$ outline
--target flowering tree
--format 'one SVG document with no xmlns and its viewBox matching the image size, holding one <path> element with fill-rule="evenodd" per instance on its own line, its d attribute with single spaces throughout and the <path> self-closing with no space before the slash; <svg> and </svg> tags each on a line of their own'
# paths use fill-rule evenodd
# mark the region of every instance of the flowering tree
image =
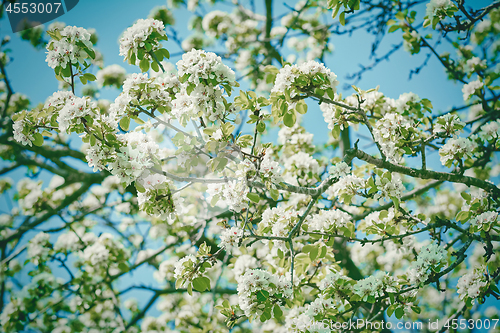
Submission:
<svg viewBox="0 0 500 333">
<path fill-rule="evenodd" d="M 492 328 L 499 313 L 485 305 L 500 298 L 497 286 L 500 276 L 498 213 L 500 190 L 497 185 L 500 126 L 498 74 L 500 2 L 481 8 L 470 8 L 462 1 L 303 1 L 277 20 L 272 0 L 265 0 L 263 7 L 233 2 L 234 12 L 215 10 L 200 15 L 202 3 L 176 1 L 135 22 L 120 38 L 120 55 L 142 73 L 128 74 L 119 64 L 103 68 L 95 31 L 55 23 L 45 32 L 38 27 L 22 33 L 36 47 L 46 46 L 47 60 L 62 88 L 33 108 L 25 96 L 13 93 L 7 74 L 8 52 L 1 53 L 2 92 L 1 175 L 26 166 L 29 177 L 17 182 L 15 197 L 19 206 L 0 216 L 1 325 L 4 332 L 176 332 L 330 332 L 339 324 L 359 320 L 380 325 L 373 328 L 347 326 L 349 330 L 390 331 L 388 320 L 426 323 L 440 319 L 439 331 L 453 328 L 453 319 L 465 319 L 469 330 L 487 321 Z M 323 65 L 323 59 L 332 49 L 329 37 L 365 28 L 376 36 L 372 46 L 375 53 L 385 32 L 402 31 L 402 41 L 352 77 L 359 82 L 364 72 L 403 47 L 408 53 L 428 52 L 442 64 L 449 79 L 461 83 L 464 106 L 439 113 L 429 100 L 404 91 L 396 100 L 373 88 L 365 91 L 355 86 L 353 95 L 343 96 L 337 90 L 339 81 L 332 68 Z M 321 110 L 331 133 L 329 142 L 319 148 L 301 124 L 307 113 Z M 184 5 L 193 12 L 192 35 L 181 42 L 174 27 L 173 8 Z M 108 86 L 121 90 L 113 103 L 96 98 L 98 89 Z M 374 146 L 365 151 L 350 140 L 354 133 L 366 133 Z M 182 47 L 182 58 L 173 66 L 167 60 L 173 47 Z M 275 126 L 279 128 L 278 142 L 266 142 L 262 135 Z M 0 189 L 7 197 L 13 182 L 3 177 Z M 220 42 L 226 49 L 218 54 L 202 50 Z M 448 43 L 457 53 L 438 53 L 437 46 Z M 151 271 L 161 288 L 142 282 Z M 41 169 L 52 176 L 47 185 L 37 179 Z M 129 294 L 139 289 L 149 298 L 141 302 Z M 439 162 L 425 157 L 432 152 L 439 152 Z M 27 272 L 31 278 L 28 284 L 17 283 Z M 424 324 L 421 331 L 433 330 Z M 97 80 L 98 87 L 87 84 Z"/>
</svg>

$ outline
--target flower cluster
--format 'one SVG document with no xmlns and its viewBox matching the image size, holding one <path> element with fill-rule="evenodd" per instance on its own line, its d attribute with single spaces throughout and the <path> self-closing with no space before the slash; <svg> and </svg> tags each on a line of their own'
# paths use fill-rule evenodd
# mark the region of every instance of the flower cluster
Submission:
<svg viewBox="0 0 500 333">
<path fill-rule="evenodd" d="M 62 279 L 58 278 L 56 279 L 50 272 L 42 272 L 32 278 L 31 282 L 27 284 L 19 291 L 12 295 L 10 301 L 5 307 L 0 317 L 0 323 L 4 332 L 17 332 L 22 331 L 26 323 L 27 314 L 34 312 L 37 306 L 41 304 L 40 300 L 48 298 L 55 291 L 60 288 L 63 283 Z"/>
<path fill-rule="evenodd" d="M 159 147 L 149 136 L 141 132 L 130 132 L 119 136 L 119 139 L 123 145 L 116 154 L 116 158 L 110 165 L 111 172 L 119 177 L 120 181 L 129 184 L 140 176 L 145 169 L 154 166 L 151 157 L 157 154 Z"/>
<path fill-rule="evenodd" d="M 482 88 L 484 86 L 483 82 L 479 81 L 479 78 L 478 80 L 472 81 L 468 83 L 464 84 L 463 89 L 462 87 L 463 97 L 464 101 L 467 101 L 471 96 L 475 94 L 477 90 Z"/>
<path fill-rule="evenodd" d="M 272 305 L 279 306 L 280 302 L 283 298 L 290 298 L 292 295 L 292 289 L 290 283 L 290 281 L 283 276 L 274 275 L 259 269 L 253 269 L 245 272 L 237 287 L 240 307 L 244 312 L 247 317 L 260 316 L 265 312 L 269 312 L 269 318 L 273 317 Z"/>
<path fill-rule="evenodd" d="M 174 277 L 176 280 L 185 279 L 193 279 L 201 275 L 199 271 L 194 268 L 198 265 L 198 260 L 195 256 L 190 254 L 182 258 L 175 264 Z"/>
<path fill-rule="evenodd" d="M 375 193 L 374 198 L 375 200 L 379 200 L 379 202 L 382 206 L 384 199 L 389 200 L 395 198 L 399 199 L 402 195 L 405 189 L 405 188 L 398 174 L 387 172 L 381 177 L 377 177 L 375 183 L 380 193 Z"/>
<path fill-rule="evenodd" d="M 298 152 L 285 160 L 285 166 L 286 174 L 289 178 L 287 180 L 293 183 L 297 183 L 297 176 L 300 183 L 305 183 L 311 180 L 318 180 L 314 177 L 319 173 L 320 169 L 318 161 L 312 156 L 307 153 L 303 152 Z"/>
<path fill-rule="evenodd" d="M 298 221 L 298 212 L 292 209 L 285 210 L 284 208 L 280 207 L 275 207 L 273 208 L 267 209 L 263 212 L 261 221 L 258 228 L 259 234 L 270 236 L 283 237 L 287 237 L 289 232 L 290 232 Z M 284 241 L 279 241 L 272 241 L 277 247 L 284 251 L 286 249 Z M 263 240 L 264 243 L 268 243 L 270 241 Z"/>
<path fill-rule="evenodd" d="M 445 166 L 450 167 L 454 161 L 459 160 L 463 158 L 472 158 L 474 155 L 474 151 L 477 147 L 476 142 L 464 137 L 456 137 L 449 139 L 439 150 L 441 164 Z"/>
<path fill-rule="evenodd" d="M 229 181 L 226 183 L 222 183 L 208 184 L 207 192 L 209 196 L 208 199 L 212 206 L 216 204 L 219 199 L 223 199 L 224 203 L 232 210 L 239 212 L 246 206 L 248 201 L 247 194 L 249 193 L 249 189 L 245 181 L 233 180 L 235 181 Z"/>
<path fill-rule="evenodd" d="M 13 129 L 14 139 L 24 145 L 32 146 L 32 144 L 39 145 L 43 142 L 43 138 L 40 133 L 37 133 L 37 126 L 42 128 L 50 124 L 51 126 L 56 127 L 61 126 L 55 121 L 59 116 L 60 111 L 66 107 L 65 112 L 72 107 L 66 105 L 73 102 L 76 98 L 71 91 L 59 91 L 47 98 L 42 110 L 34 109 L 42 112 L 31 112 L 23 111 L 12 116 L 14 122 Z M 63 116 L 65 123 L 62 128 L 67 129 L 68 123 L 72 121 L 69 117 Z M 89 111 L 87 107 L 85 110 L 74 110 L 79 114 L 83 114 Z M 88 104 L 95 107 L 95 105 L 89 102 Z"/>
<path fill-rule="evenodd" d="M 19 207 L 24 215 L 32 215 L 36 214 L 36 210 L 40 207 L 39 202 L 42 198 L 43 201 L 44 192 L 42 189 L 42 182 L 36 182 L 28 178 L 24 178 L 18 182 L 17 186 Z"/>
<path fill-rule="evenodd" d="M 428 271 L 431 270 L 434 272 L 439 272 L 443 264 L 446 263 L 446 253 L 445 249 L 440 246 L 436 244 L 429 244 L 429 245 L 422 247 L 415 262 L 412 262 L 411 266 L 408 272 L 408 276 L 410 283 L 419 285 L 423 283 L 427 280 L 431 273 Z"/>
<path fill-rule="evenodd" d="M 394 224 L 395 212 L 393 206 L 386 211 L 378 212 L 373 212 L 367 215 L 363 221 L 357 226 L 357 230 L 363 231 L 368 234 L 378 234 L 381 230 L 383 233 L 387 233 L 386 227 Z"/>
<path fill-rule="evenodd" d="M 303 127 L 296 123 L 293 127 L 282 127 L 278 133 L 278 143 L 283 145 L 282 151 L 284 157 L 289 157 L 299 152 L 303 152 L 310 153 L 314 152 L 313 135 L 312 133 L 308 133 Z"/>
<path fill-rule="evenodd" d="M 78 126 L 85 126 L 85 124 L 88 120 L 84 118 L 88 116 L 92 118 L 94 115 L 99 114 L 99 110 L 96 103 L 91 101 L 89 97 L 75 97 L 68 101 L 66 103 L 59 112 L 57 119 L 59 126 L 59 130 L 64 133 L 70 133 L 72 129 Z"/>
<path fill-rule="evenodd" d="M 109 110 L 110 116 L 115 121 L 124 115 L 136 113 L 139 107 L 156 110 L 163 112 L 170 112 L 173 106 L 172 102 L 173 98 L 180 90 L 180 83 L 176 75 L 166 75 L 161 77 L 149 78 L 147 73 L 140 74 L 134 73 L 129 76 L 123 83 L 123 91 L 110 106 Z"/>
<path fill-rule="evenodd" d="M 442 116 L 437 119 L 436 124 L 434 128 L 434 132 L 439 133 L 443 133 L 448 136 L 460 134 L 465 126 L 465 122 L 461 121 L 459 117 L 454 114 L 449 113 L 443 116 Z"/>
<path fill-rule="evenodd" d="M 120 241 L 116 240 L 112 234 L 108 233 L 104 233 L 97 237 L 92 234 L 85 238 L 86 245 L 83 251 L 79 251 L 78 255 L 80 260 L 79 264 L 83 265 L 85 271 L 91 274 L 95 274 L 104 275 L 108 274 L 113 275 L 118 274 L 122 269 L 122 265 L 130 258 L 130 253 Z"/>
<path fill-rule="evenodd" d="M 239 244 L 241 239 L 243 235 L 243 230 L 240 228 L 236 227 L 233 227 L 225 229 L 222 232 L 220 236 L 221 243 L 220 241 L 219 247 L 224 248 L 228 251 L 232 251 L 232 249 L 240 247 L 239 246 Z"/>
<path fill-rule="evenodd" d="M 89 233 L 85 233 L 83 226 L 74 231 L 69 232 L 61 234 L 54 245 L 54 249 L 56 252 L 65 253 L 76 252 L 82 249 L 85 245 L 89 244 L 91 240 L 94 241 L 95 234 Z"/>
<path fill-rule="evenodd" d="M 234 261 L 234 266 L 232 270 L 235 279 L 238 283 L 242 280 L 244 275 L 247 270 L 254 269 L 258 267 L 256 258 L 252 256 L 247 254 L 243 254 L 243 255 L 238 256 L 235 262 Z"/>
<path fill-rule="evenodd" d="M 480 266 L 473 269 L 473 270 L 467 273 L 460 278 L 457 283 L 458 294 L 460 295 L 460 299 L 471 299 L 473 305 L 474 303 L 474 299 L 478 297 L 488 284 L 488 281 L 485 274 L 486 270 L 484 266 Z"/>
<path fill-rule="evenodd" d="M 117 88 L 117 89 L 121 88 L 126 78 L 127 73 L 125 69 L 121 66 L 117 64 L 113 64 L 102 69 L 98 71 L 96 76 L 97 78 L 97 82 L 100 87 L 104 87 L 108 86 Z"/>
<path fill-rule="evenodd" d="M 342 161 L 334 165 L 329 169 L 329 173 L 331 177 L 338 178 L 344 177 L 351 173 L 351 167 L 346 163 Z"/>
<path fill-rule="evenodd" d="M 481 129 L 478 134 L 481 139 L 486 142 L 491 142 L 495 140 L 498 141 L 498 138 L 500 138 L 500 120 L 496 120 L 488 123 L 481 127 Z"/>
<path fill-rule="evenodd" d="M 120 55 L 123 56 L 125 61 L 127 60 L 132 64 L 138 65 L 142 59 L 150 59 L 151 57 L 150 52 L 154 52 L 160 48 L 159 40 L 166 39 L 166 34 L 164 30 L 164 26 L 161 21 L 149 18 L 150 19 L 140 19 L 133 25 L 124 32 L 122 38 L 120 38 Z"/>
<path fill-rule="evenodd" d="M 26 119 L 19 119 L 15 121 L 12 127 L 13 131 L 13 136 L 16 141 L 24 145 L 29 145 L 30 147 L 32 146 L 32 142 L 35 141 L 34 134 Z"/>
<path fill-rule="evenodd" d="M 352 280 L 351 278 L 337 271 L 333 270 L 329 270 L 327 274 L 320 280 L 319 286 L 318 286 L 321 291 L 324 291 L 330 289 L 330 288 L 335 289 L 340 285 L 346 285 L 347 289 L 351 285 L 344 283 Z"/>
<path fill-rule="evenodd" d="M 37 265 L 38 263 L 46 260 L 49 255 L 51 248 L 51 243 L 49 242 L 50 236 L 48 233 L 40 232 L 31 239 L 28 244 L 27 251 L 28 258 Z"/>
<path fill-rule="evenodd" d="M 338 201 L 350 204 L 351 200 L 358 192 L 366 187 L 366 180 L 357 176 L 350 174 L 340 178 L 339 181 L 330 186 L 327 191 L 330 197 L 338 197 Z"/>
<path fill-rule="evenodd" d="M 425 18 L 432 24 L 433 30 L 439 21 L 447 17 L 452 17 L 453 15 L 458 9 L 454 3 L 450 0 L 431 0 L 426 6 L 426 14 Z"/>
<path fill-rule="evenodd" d="M 68 64 L 83 63 L 93 52 L 92 48 L 91 35 L 86 29 L 73 26 L 67 26 L 61 31 L 56 30 L 47 46 L 47 54 L 46 61 L 50 67 L 54 69 L 57 67 L 66 68 Z"/>
<path fill-rule="evenodd" d="M 465 62 L 464 68 L 466 72 L 471 73 L 477 71 L 483 70 L 487 67 L 486 60 L 482 60 L 478 57 L 472 57 Z"/>
<path fill-rule="evenodd" d="M 273 160 L 271 154 L 265 155 L 260 164 L 258 173 L 262 182 L 266 185 L 267 188 L 276 188 L 276 184 L 280 183 L 282 179 L 281 174 L 280 176 L 281 170 L 281 166 L 280 168 L 279 163 Z"/>
<path fill-rule="evenodd" d="M 486 231 L 490 229 L 492 225 L 496 223 L 498 217 L 498 213 L 494 211 L 488 211 L 474 217 L 470 219 L 470 223 L 473 232 L 481 230 L 485 230 Z"/>
<path fill-rule="evenodd" d="M 320 294 L 317 298 L 306 307 L 305 316 L 306 314 L 309 318 L 313 318 L 317 316 L 321 316 L 324 317 L 325 313 L 327 313 L 330 309 L 334 308 L 334 300 L 330 298 L 327 296 Z"/>
<path fill-rule="evenodd" d="M 186 123 L 189 119 L 201 116 L 208 120 L 213 122 L 224 119 L 227 111 L 221 86 L 223 86 L 227 93 L 231 94 L 231 87 L 239 85 L 235 81 L 235 73 L 227 66 L 223 63 L 221 58 L 212 52 L 208 52 L 194 49 L 182 55 L 182 59 L 177 62 L 178 74 L 181 82 L 183 83 L 181 91 L 177 94 L 174 103 L 174 112 L 182 123 Z M 229 109 L 233 112 L 237 111 Z"/>
<path fill-rule="evenodd" d="M 389 292 L 393 293 L 397 291 L 395 287 L 397 283 L 395 279 L 387 274 L 386 272 L 378 271 L 373 275 L 361 280 L 357 281 L 353 288 L 354 294 L 358 295 L 363 301 L 374 301 L 376 296 L 383 296 L 385 292 Z"/>
<path fill-rule="evenodd" d="M 396 113 L 388 113 L 383 118 L 378 121 L 373 128 L 373 134 L 375 141 L 377 141 L 388 160 L 400 163 L 405 150 L 400 148 L 407 139 L 408 133 L 413 130 L 413 124 L 406 118 Z"/>
<path fill-rule="evenodd" d="M 180 193 L 172 193 L 172 189 L 174 188 L 173 182 L 161 174 L 145 171 L 141 176 L 138 181 L 145 190 L 140 189 L 138 195 L 138 201 L 140 209 L 149 215 L 159 217 L 164 219 L 168 218 L 172 219 L 177 211 L 181 206 L 181 202 Z"/>
<path fill-rule="evenodd" d="M 291 99 L 302 93 L 313 93 L 316 89 L 323 92 L 322 96 L 328 96 L 326 91 L 330 89 L 330 94 L 335 93 L 337 84 L 338 86 L 337 76 L 322 64 L 315 61 L 309 61 L 299 65 L 286 65 L 280 69 L 278 74 L 276 75 L 275 84 L 271 91 L 272 95 L 280 96 L 289 95 Z M 294 109 L 296 102 L 286 101 L 288 110 Z"/>
<path fill-rule="evenodd" d="M 318 213 L 313 215 L 308 219 L 307 225 L 309 231 L 318 231 L 326 233 L 333 233 L 341 228 L 346 227 L 352 218 L 346 213 L 336 209 L 332 209 L 330 210 L 322 210 Z"/>
<path fill-rule="evenodd" d="M 227 32 L 228 28 L 232 25 L 231 19 L 227 12 L 225 12 L 218 10 L 214 10 L 205 15 L 202 21 L 202 27 L 206 34 L 211 37 L 218 38 L 223 34 Z"/>
<path fill-rule="evenodd" d="M 456 7 L 455 6 L 451 0 L 431 0 L 426 6 L 426 15 L 427 17 L 438 16 L 443 16 L 442 12 L 447 10 L 452 7 Z"/>
</svg>

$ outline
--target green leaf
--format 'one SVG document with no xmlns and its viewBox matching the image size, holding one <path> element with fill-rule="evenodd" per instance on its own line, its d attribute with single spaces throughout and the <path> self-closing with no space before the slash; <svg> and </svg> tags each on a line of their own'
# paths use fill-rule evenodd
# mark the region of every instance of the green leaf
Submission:
<svg viewBox="0 0 500 333">
<path fill-rule="evenodd" d="M 416 306 L 412 306 L 411 308 L 415 313 L 420 314 L 421 312 L 421 311 L 420 307 Z"/>
<path fill-rule="evenodd" d="M 160 69 L 157 62 L 155 61 L 154 60 L 151 64 L 151 69 L 156 72 L 160 72 Z"/>
<path fill-rule="evenodd" d="M 341 130 L 339 125 L 335 125 L 332 131 L 332 135 L 334 139 L 336 139 L 340 137 L 340 134 Z"/>
<path fill-rule="evenodd" d="M 224 169 L 228 162 L 228 159 L 223 157 L 218 157 L 214 159 L 214 170 L 220 171 L 224 170 Z"/>
<path fill-rule="evenodd" d="M 400 12 L 402 11 L 398 12 L 395 16 L 396 18 L 400 20 L 404 20 L 406 16 L 406 13 L 404 12 Z"/>
<path fill-rule="evenodd" d="M 161 62 L 163 60 L 164 56 L 162 51 L 161 50 L 157 50 L 153 52 L 154 54 L 158 60 L 159 61 Z"/>
<path fill-rule="evenodd" d="M 344 25 L 345 27 L 345 11 L 343 11 L 339 16 L 339 21 L 343 27 Z"/>
<path fill-rule="evenodd" d="M 268 320 L 271 318 L 271 313 L 268 311 L 264 311 L 260 317 L 261 322 L 267 321 Z"/>
<path fill-rule="evenodd" d="M 254 193 L 248 193 L 247 196 L 252 202 L 257 203 L 260 201 L 260 196 L 258 194 Z"/>
<path fill-rule="evenodd" d="M 85 73 L 84 75 L 83 73 L 83 78 L 84 76 L 86 80 L 90 81 L 94 81 L 96 80 L 96 76 L 90 73 Z"/>
<path fill-rule="evenodd" d="M 387 218 L 388 216 L 388 211 L 386 210 L 382 210 L 384 211 L 381 211 L 379 215 L 379 219 L 382 219 L 380 220 Z"/>
<path fill-rule="evenodd" d="M 206 283 L 205 277 L 197 277 L 199 278 L 195 278 L 192 283 L 193 287 L 196 291 L 202 292 L 208 289 L 209 289 L 210 286 Z"/>
<path fill-rule="evenodd" d="M 296 111 L 301 114 L 306 114 L 307 112 L 307 105 L 303 100 L 299 102 L 298 102 L 296 106 Z"/>
<path fill-rule="evenodd" d="M 296 121 L 296 117 L 294 111 L 285 113 L 284 118 L 283 118 L 285 126 L 290 127 L 290 128 L 293 127 Z"/>
<path fill-rule="evenodd" d="M 125 131 L 128 131 L 129 129 L 130 122 L 130 118 L 128 117 L 123 117 L 120 121 L 119 123 L 121 128 Z"/>
<path fill-rule="evenodd" d="M 143 193 L 145 192 L 145 188 L 137 181 L 134 182 L 135 188 L 136 188 L 138 192 Z"/>
<path fill-rule="evenodd" d="M 87 79 L 83 76 L 79 76 L 79 78 L 82 84 L 85 85 L 87 84 Z"/>
<path fill-rule="evenodd" d="M 397 319 L 401 319 L 403 317 L 404 313 L 404 309 L 401 307 L 397 308 L 395 311 L 395 315 Z"/>
<path fill-rule="evenodd" d="M 278 304 L 275 304 L 273 310 L 273 311 L 275 318 L 279 320 L 283 314 L 283 312 Z"/>
<path fill-rule="evenodd" d="M 150 64 L 148 59 L 144 58 L 140 61 L 140 62 L 139 66 L 142 72 L 147 72 L 149 70 Z"/>
<path fill-rule="evenodd" d="M 161 50 L 162 51 L 164 58 L 169 59 L 170 57 L 169 51 L 163 48 L 159 50 Z"/>
<path fill-rule="evenodd" d="M 270 195 L 273 200 L 276 201 L 279 199 L 279 191 L 275 189 L 270 189 Z"/>
<path fill-rule="evenodd" d="M 191 297 L 192 295 L 192 289 L 193 287 L 191 283 L 189 285 L 188 283 L 187 290 L 188 293 Z"/>
<path fill-rule="evenodd" d="M 337 4 L 331 7 L 331 8 L 335 8 L 334 7 L 336 8 L 332 11 L 332 18 L 335 18 L 339 11 L 341 7 L 341 5 L 337 3 Z M 336 0 L 334 0 L 335 3 Z"/>
<path fill-rule="evenodd" d="M 393 25 L 389 28 L 388 33 L 391 33 L 399 29 L 401 27 L 397 24 Z"/>
<path fill-rule="evenodd" d="M 259 302 L 263 302 L 267 300 L 269 296 L 269 292 L 265 290 L 258 290 L 256 294 L 257 299 Z"/>
<path fill-rule="evenodd" d="M 36 133 L 32 136 L 34 137 L 33 144 L 39 147 L 42 146 L 44 141 L 43 137 L 40 133 Z"/>
<path fill-rule="evenodd" d="M 387 315 L 388 317 L 392 316 L 397 305 L 395 304 L 390 305 L 387 309 Z"/>
<path fill-rule="evenodd" d="M 458 221 L 467 221 L 469 218 L 470 212 L 468 211 L 461 211 L 457 214 L 456 219 Z"/>
<path fill-rule="evenodd" d="M 120 264 L 119 262 L 118 268 L 123 272 L 127 272 L 129 271 L 129 267 L 128 266 L 125 262 L 121 262 Z"/>
<path fill-rule="evenodd" d="M 265 131 L 266 127 L 265 123 L 261 121 L 260 120 L 257 124 L 257 128 L 258 132 L 263 133 Z"/>
<path fill-rule="evenodd" d="M 310 257 L 311 261 L 314 261 L 316 259 L 319 252 L 319 248 L 316 246 L 314 246 L 309 253 L 309 259 Z"/>
</svg>

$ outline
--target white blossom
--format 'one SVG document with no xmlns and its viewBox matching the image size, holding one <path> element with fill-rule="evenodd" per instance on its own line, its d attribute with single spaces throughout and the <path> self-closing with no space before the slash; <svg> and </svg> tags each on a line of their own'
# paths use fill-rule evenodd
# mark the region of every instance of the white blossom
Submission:
<svg viewBox="0 0 500 333">
<path fill-rule="evenodd" d="M 485 274 L 485 266 L 479 266 L 474 268 L 464 275 L 460 277 L 457 283 L 458 294 L 462 300 L 467 297 L 473 299 L 477 298 L 480 294 L 482 289 L 489 284 L 488 283 Z"/>
<path fill-rule="evenodd" d="M 447 10 L 450 8 L 456 8 L 456 7 L 451 0 L 431 0 L 426 6 L 426 15 L 428 18 L 432 18 L 433 16 L 437 16 L 443 18 L 442 12 Z"/>
<path fill-rule="evenodd" d="M 449 139 L 439 150 L 441 164 L 446 166 L 456 159 L 468 158 L 472 158 L 474 150 L 477 148 L 477 144 L 473 141 L 468 138 L 460 137 L 456 137 Z"/>
<path fill-rule="evenodd" d="M 222 232 L 220 236 L 221 243 L 220 241 L 219 247 L 224 248 L 229 251 L 233 251 L 231 250 L 239 247 L 239 243 L 243 235 L 243 230 L 240 228 L 236 227 L 232 227 L 226 229 L 222 231 Z"/>
<path fill-rule="evenodd" d="M 149 18 L 150 19 L 140 19 L 133 25 L 124 32 L 122 38 L 120 38 L 120 56 L 124 56 L 125 60 L 130 60 L 131 54 L 137 54 L 139 48 L 143 48 L 145 51 L 145 42 L 150 37 L 152 33 L 156 33 L 163 37 L 166 36 L 163 23 L 157 20 Z M 149 39 L 153 52 L 159 48 L 159 43 L 153 39 Z M 136 55 L 135 60 L 135 65 L 139 64 L 140 60 Z"/>
<path fill-rule="evenodd" d="M 492 140 L 500 138 L 500 120 L 495 120 L 497 121 L 492 121 L 486 124 L 481 127 L 479 133 L 478 133 L 480 138 L 486 142 L 487 141 L 492 141 Z"/>
<path fill-rule="evenodd" d="M 436 244 L 430 244 L 421 248 L 416 261 L 412 262 L 410 268 L 408 272 L 408 276 L 410 283 L 419 285 L 427 280 L 430 274 L 429 269 L 438 267 L 446 262 L 446 252 L 444 248 Z"/>
<path fill-rule="evenodd" d="M 256 293 L 258 292 L 267 291 L 269 295 L 280 294 L 284 297 L 287 298 L 291 297 L 292 291 L 290 281 L 283 276 L 278 276 L 259 269 L 247 270 L 237 286 L 240 307 L 244 312 L 247 317 L 254 315 L 261 315 L 263 311 L 259 305 L 260 303 L 257 298 Z"/>
<path fill-rule="evenodd" d="M 322 210 L 318 213 L 310 216 L 308 220 L 309 231 L 331 232 L 332 228 L 337 229 L 347 226 L 346 225 L 352 218 L 346 213 L 336 209 L 332 209 L 330 210 Z"/>
<path fill-rule="evenodd" d="M 62 37 L 59 40 L 51 39 L 47 45 L 47 54 L 46 61 L 50 67 L 54 69 L 58 66 L 65 68 L 67 67 L 68 63 L 75 63 L 79 62 L 83 64 L 84 60 L 89 56 L 83 47 L 76 45 L 80 42 L 88 49 L 92 50 L 93 46 L 90 40 L 91 35 L 86 29 L 73 26 L 67 26 L 59 32 Z"/>
<path fill-rule="evenodd" d="M 376 192 L 373 199 L 378 200 L 382 206 L 384 199 L 388 201 L 393 198 L 397 198 L 397 199 L 401 198 L 403 192 L 405 188 L 398 174 L 394 173 L 386 172 L 387 177 L 377 177 L 375 183 L 380 193 Z"/>
<path fill-rule="evenodd" d="M 471 226 L 476 226 L 481 228 L 482 226 L 491 224 L 497 221 L 498 215 L 498 213 L 494 211 L 488 211 L 483 213 L 472 218 L 471 218 L 470 222 Z"/>
<path fill-rule="evenodd" d="M 344 177 L 351 173 L 351 167 L 346 163 L 342 161 L 334 165 L 329 169 L 329 173 L 331 177 L 338 178 Z"/>
<path fill-rule="evenodd" d="M 480 89 L 484 86 L 483 82 L 479 81 L 479 79 L 475 80 L 465 84 L 464 85 L 462 89 L 464 102 L 465 101 L 467 101 L 470 97 L 472 95 L 479 89 Z"/>
<path fill-rule="evenodd" d="M 434 132 L 439 133 L 445 133 L 448 135 L 455 135 L 460 134 L 465 126 L 465 122 L 461 121 L 459 116 L 449 113 L 443 116 L 442 116 L 437 119 L 436 124 L 434 128 Z"/>
<path fill-rule="evenodd" d="M 28 258 L 32 260 L 36 263 L 40 261 L 44 261 L 48 257 L 50 250 L 50 243 L 49 241 L 50 235 L 44 232 L 40 232 L 36 235 L 29 241 L 27 249 Z"/>
</svg>

